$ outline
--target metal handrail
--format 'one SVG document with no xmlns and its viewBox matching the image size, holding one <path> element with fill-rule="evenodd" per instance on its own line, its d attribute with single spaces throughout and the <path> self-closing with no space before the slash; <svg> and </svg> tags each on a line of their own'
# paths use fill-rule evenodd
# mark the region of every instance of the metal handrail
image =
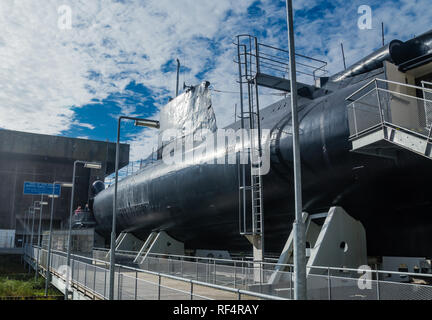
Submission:
<svg viewBox="0 0 432 320">
<path fill-rule="evenodd" d="M 407 94 L 386 88 L 379 88 L 378 82 L 395 85 L 401 87 L 410 88 L 424 92 L 432 93 L 432 89 L 430 89 L 413 85 L 401 83 L 389 80 L 375 78 L 364 85 L 347 97 L 346 100 L 352 102 L 348 105 L 348 109 L 352 107 L 354 117 L 355 133 L 350 135 L 349 140 L 360 136 L 380 126 L 388 125 L 427 139 L 427 143 L 431 143 L 432 133 L 432 126 L 421 127 L 416 131 L 391 123 L 387 122 L 382 112 L 382 108 L 380 100 L 379 92 L 387 93 L 395 96 L 395 97 L 402 97 L 421 102 L 432 104 L 432 100 L 426 99 L 423 94 L 423 98 Z M 380 123 L 366 129 L 359 131 L 358 132 L 356 114 L 356 103 L 362 103 L 358 102 L 373 91 L 377 91 L 378 104 L 373 106 L 379 108 Z M 372 85 L 374 83 L 374 87 L 357 99 L 352 98 Z M 418 131 L 424 131 L 423 129 L 429 130 L 427 133 L 419 132 Z M 408 105 L 409 101 L 407 101 Z"/>
<path fill-rule="evenodd" d="M 286 68 L 288 65 L 289 57 L 283 57 L 266 52 L 262 52 L 261 48 L 267 48 L 271 50 L 286 54 L 290 51 L 258 42 L 256 37 L 245 34 L 237 35 L 237 43 L 233 43 L 237 46 L 243 47 L 243 50 L 240 50 L 238 56 L 241 61 L 241 57 L 244 57 L 244 62 L 240 61 L 243 64 L 248 64 L 253 65 L 255 59 L 257 64 L 255 73 L 263 73 L 259 70 L 261 65 L 263 68 L 272 69 L 278 72 L 286 72 Z M 314 69 L 311 73 L 299 70 L 296 72 L 316 78 L 317 72 L 321 72 L 326 73 L 327 62 L 301 54 L 296 54 L 297 57 L 320 63 L 320 65 L 316 66 L 312 64 L 308 64 L 304 62 L 298 62 L 297 64 L 304 67 Z M 251 76 L 253 77 L 252 73 L 246 75 L 246 77 Z M 240 39 L 244 39 L 241 44 Z M 276 65 L 272 64 L 271 62 L 278 64 Z M 269 63 L 270 67 L 265 65 Z"/>
<path fill-rule="evenodd" d="M 211 288 L 230 292 L 235 293 L 239 295 L 245 295 L 259 298 L 263 299 L 276 300 L 289 300 L 284 298 L 259 293 L 246 290 L 232 288 L 209 283 L 199 281 L 190 279 L 183 278 L 157 272 L 135 268 L 118 264 L 115 264 L 115 267 L 119 267 L 125 269 L 142 273 L 148 274 L 179 281 L 185 282 L 190 284 L 194 284 Z M 72 254 L 73 258 L 79 258 L 87 260 L 91 260 L 93 262 L 98 262 L 102 263 L 106 265 L 110 265 L 110 262 L 78 255 Z M 48 251 L 41 248 L 33 245 L 33 248 L 43 251 Z M 81 263 L 85 263 L 75 259 L 73 260 Z M 53 253 L 59 251 L 52 250 Z M 92 264 L 96 268 L 101 268 L 96 266 Z M 123 272 L 119 272 L 120 274 Z"/>
<path fill-rule="evenodd" d="M 325 61 L 321 60 L 315 58 L 300 54 L 296 53 L 296 56 L 312 60 L 319 62 L 326 65 L 329 64 Z M 261 43 L 257 43 L 260 45 L 258 46 L 262 46 L 277 50 L 285 52 L 289 54 L 289 51 L 281 48 L 279 48 L 269 45 Z"/>
<path fill-rule="evenodd" d="M 432 93 L 432 89 L 425 88 L 409 84 L 402 83 L 389 80 L 384 79 L 380 79 L 378 78 L 375 80 L 392 84 L 399 85 L 416 89 L 423 91 L 428 91 Z"/>
<path fill-rule="evenodd" d="M 178 257 L 186 259 L 204 260 L 208 260 L 233 263 L 241 263 L 258 264 L 276 266 L 281 266 L 294 268 L 294 264 L 285 264 L 266 262 L 243 261 L 239 260 L 234 260 L 215 258 L 185 256 L 177 255 L 161 254 L 149 253 L 149 256 L 157 256 L 174 257 Z M 307 266 L 308 269 L 313 269 L 328 270 L 346 272 L 358 272 L 358 269 L 342 267 L 337 267 L 315 266 Z M 394 271 L 378 270 L 372 270 L 369 272 L 375 272 L 388 274 L 407 275 L 407 276 L 412 275 L 421 276 L 432 277 L 432 274 L 418 273 L 414 273 Z M 124 251 L 123 252 L 134 253 L 134 251 Z M 118 252 L 122 252 L 122 251 L 115 251 Z"/>
<path fill-rule="evenodd" d="M 371 85 L 371 84 L 376 82 L 377 78 L 375 78 L 373 79 L 361 87 L 346 98 L 347 101 L 356 101 L 351 99 L 354 95 L 355 95 L 363 90 L 367 87 Z"/>
<path fill-rule="evenodd" d="M 156 256 L 180 258 L 183 260 L 185 259 L 200 260 L 205 260 L 218 262 L 233 263 L 239 263 L 260 264 L 265 265 L 280 266 L 293 267 L 293 265 L 287 264 L 283 264 L 268 262 L 247 261 L 241 260 L 230 259 L 216 258 L 206 257 L 186 256 L 169 254 L 149 253 L 149 256 L 153 256 L 152 257 Z M 136 251 L 117 250 L 116 249 L 116 253 L 120 253 L 133 254 L 135 255 L 139 253 Z M 106 252 L 110 250 L 103 248 L 94 248 L 94 250 Z"/>
<path fill-rule="evenodd" d="M 400 95 L 408 98 L 415 99 L 422 101 L 432 102 L 432 100 L 431 100 L 424 98 L 420 98 L 416 96 L 409 95 L 399 92 L 386 89 L 382 88 L 376 88 L 376 90 L 377 90 L 394 94 Z M 432 94 L 432 91 L 431 92 Z"/>
<path fill-rule="evenodd" d="M 314 266 L 306 266 L 310 269 L 331 270 L 345 272 L 350 271 L 354 272 L 358 272 L 358 269 L 342 267 L 336 267 Z M 406 275 L 409 276 L 411 275 L 420 276 L 432 277 L 432 274 L 418 273 L 414 273 L 394 271 L 378 270 L 371 270 L 371 272 L 376 272 L 388 274 Z M 156 255 L 178 257 L 183 257 L 187 259 L 193 258 L 205 260 L 215 260 L 231 262 L 242 263 L 243 261 L 237 261 L 225 259 L 209 258 L 196 257 L 186 256 L 173 255 L 155 254 L 150 253 L 149 255 Z M 122 268 L 129 269 L 135 271 L 140 271 L 151 274 L 156 275 L 163 274 L 147 270 L 117 264 L 115 265 Z M 109 265 L 109 261 L 102 260 L 73 254 L 74 257 L 81 258 L 87 260 L 95 261 L 100 263 Z M 283 264 L 273 263 L 261 262 L 264 266 L 264 264 L 276 266 L 282 266 L 293 267 L 293 264 Z M 56 252 L 61 254 L 65 254 L 63 251 L 52 250 L 52 252 Z M 253 264 L 254 262 L 244 261 L 245 263 L 249 263 Z M 171 275 L 165 275 L 168 277 L 176 277 Z M 33 247 L 37 249 L 39 247 L 35 246 Z M 125 251 L 128 252 L 134 252 L 132 251 Z M 44 248 L 42 251 L 46 251 Z"/>
<path fill-rule="evenodd" d="M 376 283 L 376 299 L 380 301 L 380 288 L 385 284 L 401 285 L 406 288 L 410 288 L 415 296 L 416 289 L 424 288 L 428 294 L 432 294 L 431 285 L 422 283 L 402 283 L 399 281 L 393 281 L 382 276 L 396 275 L 401 277 L 406 276 L 417 278 L 428 277 L 427 283 L 432 275 L 430 274 L 376 270 L 355 269 L 351 268 L 323 267 L 310 267 L 312 271 L 321 269 L 325 272 L 322 274 L 311 273 L 311 280 L 317 277 L 323 279 L 328 278 L 328 294 L 327 296 L 329 300 L 333 299 L 333 289 L 339 290 L 339 294 L 342 287 L 337 286 L 333 287 L 332 280 L 355 281 L 361 279 L 352 275 L 356 272 L 360 277 L 367 274 L 368 278 L 363 280 L 372 283 Z M 206 282 L 197 281 L 150 271 L 120 265 L 116 264 L 119 268 L 118 272 L 119 282 L 124 277 L 134 279 L 133 275 L 129 275 L 128 270 L 130 270 L 137 275 L 138 272 L 157 276 L 160 283 L 146 281 L 135 276 L 135 299 L 137 299 L 137 285 L 138 281 L 147 283 L 160 288 L 166 288 L 173 291 L 182 293 L 189 296 L 192 300 L 195 297 L 212 299 L 209 297 L 204 297 L 195 293 L 193 289 L 195 285 L 215 288 L 238 295 L 239 300 L 242 295 L 264 299 L 283 300 L 286 299 L 276 296 L 268 295 L 255 292 L 227 287 L 223 285 L 210 285 Z M 82 289 L 84 294 L 92 298 L 97 296 L 106 299 L 105 294 L 101 293 L 101 286 L 93 285 L 93 288 L 87 286 L 83 286 L 79 277 L 77 282 L 72 278 L 74 284 L 80 285 L 82 287 L 75 287 L 79 290 Z M 183 291 L 186 289 L 179 289 L 166 286 L 162 286 L 160 281 L 161 277 L 179 280 L 190 285 L 190 291 Z M 118 292 L 118 299 L 121 299 L 124 286 L 120 285 Z M 96 269 L 90 270 L 91 275 L 97 269 L 107 270 L 102 267 L 92 266 Z M 77 255 L 73 255 L 76 257 L 86 259 L 93 261 L 99 259 L 93 259 Z M 31 252 L 33 259 L 36 255 L 34 250 L 26 250 L 26 253 Z M 289 287 L 283 287 L 287 290 L 292 290 L 292 280 Z M 340 273 L 331 275 L 330 270 L 335 270 Z M 87 262 L 73 260 L 87 266 Z M 160 300 L 160 289 L 157 296 Z M 342 276 L 342 272 L 347 274 L 347 276 Z M 368 291 L 368 294 L 373 294 L 373 291 Z M 375 299 L 375 296 L 369 296 L 369 298 Z M 100 260 L 103 264 L 110 264 Z M 375 277 L 369 277 L 369 275 L 374 275 L 375 273 Z M 129 291 L 127 296 L 131 297 Z M 62 260 L 58 261 L 61 265 Z M 149 293 L 154 294 L 153 290 Z M 27 245 L 26 249 L 31 247 Z M 411 295 L 406 298 L 410 299 Z M 292 277 L 292 272 L 289 276 Z M 104 289 L 106 288 L 106 283 Z"/>
<path fill-rule="evenodd" d="M 412 88 L 417 90 L 426 91 L 432 93 L 432 89 L 425 88 L 413 85 L 401 83 L 389 80 L 377 78 L 375 78 L 370 81 L 354 92 L 345 99 L 349 101 L 355 101 L 359 99 L 353 100 L 351 99 L 352 97 L 372 84 L 372 83 L 377 82 L 382 82 Z M 379 88 L 378 87 L 376 83 L 376 88 L 380 90 L 385 90 L 387 89 Z M 393 93 L 397 93 L 401 94 L 400 92 L 394 91 L 388 90 Z M 411 96 L 407 95 L 409 97 L 413 97 L 415 96 Z"/>
</svg>

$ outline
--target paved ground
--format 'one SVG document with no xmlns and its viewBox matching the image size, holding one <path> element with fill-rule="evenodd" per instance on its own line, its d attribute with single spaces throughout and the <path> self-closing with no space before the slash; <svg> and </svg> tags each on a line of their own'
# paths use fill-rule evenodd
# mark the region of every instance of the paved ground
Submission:
<svg viewBox="0 0 432 320">
<path fill-rule="evenodd" d="M 158 300 L 160 294 L 160 300 L 187 300 L 191 299 L 191 287 L 190 283 L 165 277 L 161 277 L 161 289 L 159 294 L 158 285 L 159 277 L 155 275 L 144 273 L 138 273 L 138 277 L 136 281 L 136 272 L 122 271 L 120 275 L 116 271 L 115 280 L 115 290 L 114 295 L 115 299 L 134 300 L 136 291 L 137 300 Z M 75 266 L 74 273 L 74 280 L 86 286 L 87 288 L 94 289 L 101 295 L 108 295 L 109 274 L 108 270 L 95 266 L 79 264 Z M 222 290 L 193 284 L 193 299 L 199 300 L 200 299 L 237 300 L 238 296 L 237 293 L 233 293 Z M 242 296 L 242 299 L 257 299 L 254 297 L 246 296 Z M 118 285 L 119 280 L 121 285 L 119 289 Z"/>
</svg>

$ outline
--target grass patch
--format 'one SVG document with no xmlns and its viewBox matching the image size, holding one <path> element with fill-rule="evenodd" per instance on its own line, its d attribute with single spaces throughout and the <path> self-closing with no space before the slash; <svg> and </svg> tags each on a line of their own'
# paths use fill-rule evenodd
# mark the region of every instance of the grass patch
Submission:
<svg viewBox="0 0 432 320">
<path fill-rule="evenodd" d="M 27 273 L 28 269 L 21 263 L 21 256 L 11 255 L 0 255 L 0 300 L 5 297 L 12 298 L 34 298 L 47 299 L 44 297 L 45 293 L 45 279 L 40 275 L 36 281 L 34 278 L 34 270 L 29 274 Z M 62 294 L 56 289 L 51 286 L 48 289 L 48 296 L 61 296 Z M 52 299 L 54 298 L 47 298 Z"/>
<path fill-rule="evenodd" d="M 34 278 L 34 274 L 26 275 L 28 274 L 18 274 L 14 275 L 0 276 L 0 297 L 43 297 L 45 294 L 45 280 L 43 277 L 39 277 L 36 281 Z M 48 290 L 48 296 L 57 296 L 61 293 L 55 289 L 51 287 Z"/>
</svg>

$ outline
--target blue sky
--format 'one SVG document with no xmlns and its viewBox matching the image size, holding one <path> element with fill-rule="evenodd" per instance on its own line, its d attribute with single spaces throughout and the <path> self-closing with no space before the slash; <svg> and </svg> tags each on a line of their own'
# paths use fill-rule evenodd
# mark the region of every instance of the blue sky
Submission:
<svg viewBox="0 0 432 320">
<path fill-rule="evenodd" d="M 0 6 L 0 107 L 0 128 L 40 133 L 114 141 L 116 133 L 116 120 L 120 114 L 158 119 L 159 109 L 174 95 L 175 85 L 176 57 L 182 62 L 181 83 L 196 84 L 204 80 L 210 81 L 215 89 L 226 91 L 237 91 L 233 39 L 239 32 L 257 35 L 262 42 L 285 48 L 287 43 L 285 1 L 271 0 L 252 1 L 240 0 L 122 0 L 43 0 L 2 0 Z M 295 12 L 296 44 L 297 52 L 328 61 L 329 73 L 339 72 L 343 67 L 339 45 L 343 41 L 348 65 L 381 46 L 381 22 L 385 23 L 385 40 L 397 39 L 406 40 L 432 28 L 432 7 L 429 0 L 356 0 L 350 1 L 294 0 Z M 156 144 L 156 132 L 135 128 L 130 124 L 125 124 L 121 141 L 131 143 L 131 161 L 145 158 Z M 236 94 L 213 92 L 212 98 L 219 128 L 228 125 L 234 119 L 234 106 L 238 99 Z M 359 5 L 369 5 L 372 9 L 373 29 L 361 31 L 357 26 Z M 57 25 L 60 15 L 57 9 L 62 5 L 69 5 L 72 10 L 72 30 L 60 30 Z M 263 96 L 262 106 L 271 103 L 276 97 Z"/>
</svg>

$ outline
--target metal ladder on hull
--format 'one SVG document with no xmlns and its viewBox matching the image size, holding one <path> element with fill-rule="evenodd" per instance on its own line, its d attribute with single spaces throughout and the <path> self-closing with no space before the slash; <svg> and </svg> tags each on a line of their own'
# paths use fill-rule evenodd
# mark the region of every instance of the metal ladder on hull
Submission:
<svg viewBox="0 0 432 320">
<path fill-rule="evenodd" d="M 240 117 L 242 131 L 248 133 L 248 140 L 243 135 L 241 152 L 244 158 L 249 159 L 249 169 L 244 162 L 239 161 L 238 173 L 239 189 L 239 233 L 247 238 L 253 246 L 253 251 L 254 261 L 258 263 L 254 265 L 254 277 L 256 281 L 260 281 L 262 277 L 260 264 L 263 260 L 264 250 L 264 219 L 263 196 L 263 185 L 259 162 L 262 156 L 261 130 L 260 117 L 258 84 L 249 66 L 252 65 L 252 56 L 247 54 L 247 50 L 251 51 L 253 46 L 257 46 L 257 39 L 249 38 L 249 49 L 246 45 L 240 44 L 240 39 L 238 36 L 237 40 L 240 94 L 241 95 L 239 119 Z M 245 86 L 247 91 L 246 96 L 242 93 Z"/>
<path fill-rule="evenodd" d="M 239 117 L 241 121 L 241 130 L 247 130 L 249 136 L 242 139 L 243 143 L 241 152 L 248 157 L 250 168 L 250 175 L 246 175 L 246 164 L 240 163 L 241 169 L 239 172 L 239 180 L 240 202 L 242 204 L 240 210 L 240 234 L 247 236 L 251 235 L 258 236 L 262 236 L 263 228 L 262 179 L 259 170 L 260 166 L 258 162 L 262 155 L 261 132 L 258 92 L 258 85 L 253 76 L 252 71 L 248 67 L 252 62 L 246 60 L 251 57 L 246 54 L 247 50 L 246 46 L 238 43 L 238 48 L 239 70 L 240 75 L 239 80 L 241 96 L 240 107 L 241 111 Z M 243 94 L 243 87 L 247 86 L 247 95 L 246 100 Z M 246 215 L 248 210 L 252 211 L 252 217 L 248 219 Z M 250 198 L 249 210 L 246 202 Z M 247 110 L 245 110 L 245 104 L 247 104 Z M 249 197 L 246 192 L 250 192 Z M 255 44 L 257 40 L 255 37 Z"/>
<path fill-rule="evenodd" d="M 291 80 L 287 78 L 289 66 L 289 51 L 266 44 L 260 43 L 256 37 L 249 35 L 238 35 L 236 44 L 237 48 L 237 62 L 239 70 L 240 100 L 240 113 L 241 129 L 250 129 L 250 144 L 246 146 L 242 145 L 242 152 L 248 154 L 250 160 L 250 177 L 246 173 L 246 166 L 240 163 L 238 170 L 239 186 L 239 208 L 240 234 L 246 236 L 253 245 L 254 251 L 254 261 L 262 261 L 264 249 L 264 219 L 263 196 L 263 187 L 260 161 L 263 154 L 261 124 L 259 102 L 259 86 L 288 93 L 291 89 Z M 302 67 L 296 72 L 309 77 L 315 81 L 326 74 L 326 62 L 302 55 L 296 54 L 297 64 Z M 310 85 L 297 82 L 298 93 L 308 97 L 316 89 L 314 85 Z M 245 182 L 250 179 L 250 183 Z M 242 91 L 246 88 L 247 92 Z"/>
</svg>

